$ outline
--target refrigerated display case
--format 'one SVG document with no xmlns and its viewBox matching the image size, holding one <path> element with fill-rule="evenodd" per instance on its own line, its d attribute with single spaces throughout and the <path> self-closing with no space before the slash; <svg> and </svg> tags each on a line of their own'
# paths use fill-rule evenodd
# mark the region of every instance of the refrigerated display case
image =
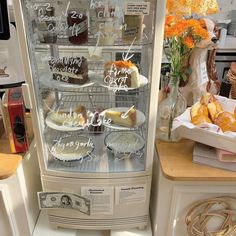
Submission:
<svg viewBox="0 0 236 236">
<path fill-rule="evenodd" d="M 26 82 L 23 86 L 25 103 L 32 111 L 35 136 L 41 173 L 41 178 L 44 192 L 39 195 L 40 207 L 46 208 L 49 222 L 54 227 L 60 227 L 82 229 L 115 229 L 136 227 L 143 228 L 148 224 L 149 206 L 155 131 L 155 123 L 157 106 L 165 9 L 165 1 L 158 0 L 142 1 L 93 0 L 89 1 L 85 0 L 58 1 L 52 0 L 13 0 L 14 8 L 19 35 Z"/>
</svg>

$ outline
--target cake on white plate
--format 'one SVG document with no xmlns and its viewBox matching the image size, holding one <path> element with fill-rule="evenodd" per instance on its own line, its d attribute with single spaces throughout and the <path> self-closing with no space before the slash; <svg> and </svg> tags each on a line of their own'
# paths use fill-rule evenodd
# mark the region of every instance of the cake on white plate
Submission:
<svg viewBox="0 0 236 236">
<path fill-rule="evenodd" d="M 64 126 L 62 125 L 69 126 L 82 126 L 86 124 L 87 120 L 87 111 L 85 107 L 81 105 L 79 105 L 72 111 L 54 111 L 49 113 L 49 119 L 54 123 L 60 126 Z"/>
<path fill-rule="evenodd" d="M 132 106 L 129 110 L 125 111 L 118 111 L 111 109 L 105 111 L 105 116 L 107 119 L 111 119 L 111 122 L 114 124 L 131 128 L 135 127 L 137 123 L 137 112 L 135 108 L 133 107 Z"/>
<path fill-rule="evenodd" d="M 129 88 L 139 88 L 140 86 L 140 78 L 138 69 L 135 64 L 130 61 L 113 61 L 105 64 L 104 69 L 104 82 L 108 84 L 112 82 L 114 82 L 119 86 L 125 86 L 125 85 Z"/>
<path fill-rule="evenodd" d="M 93 140 L 89 138 L 84 136 L 79 136 L 75 137 L 71 136 L 66 136 L 68 137 L 63 137 L 54 144 L 50 150 L 52 154 L 53 155 L 57 158 L 62 161 L 72 161 L 79 160 L 89 155 L 94 149 L 94 145 Z"/>
<path fill-rule="evenodd" d="M 53 80 L 73 84 L 77 84 L 81 85 L 85 84 L 88 80 L 89 79 L 88 74 L 88 63 L 86 58 L 82 57 L 72 57 L 68 58 L 66 57 L 62 57 L 64 58 L 59 58 L 53 59 L 49 61 L 50 69 L 52 71 L 53 75 Z"/>
</svg>

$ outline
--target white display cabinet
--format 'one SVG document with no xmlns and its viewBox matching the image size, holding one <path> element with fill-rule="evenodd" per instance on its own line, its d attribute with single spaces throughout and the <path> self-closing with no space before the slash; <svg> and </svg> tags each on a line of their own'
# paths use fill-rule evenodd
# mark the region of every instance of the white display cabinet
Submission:
<svg viewBox="0 0 236 236">
<path fill-rule="evenodd" d="M 71 1 L 37 0 L 13 0 L 19 35 L 26 82 L 23 86 L 25 103 L 31 110 L 34 122 L 34 130 L 41 172 L 41 176 L 45 200 L 40 199 L 42 208 L 48 207 L 47 213 L 50 224 L 54 227 L 59 227 L 79 229 L 116 229 L 138 227 L 142 228 L 147 226 L 155 132 L 155 124 L 160 72 L 165 14 L 165 1 L 158 0 L 142 1 L 91 0 Z M 75 196 L 83 203 L 74 201 L 66 206 L 64 200 L 60 202 L 62 195 Z M 87 209 L 86 214 L 81 210 L 82 204 Z"/>
</svg>

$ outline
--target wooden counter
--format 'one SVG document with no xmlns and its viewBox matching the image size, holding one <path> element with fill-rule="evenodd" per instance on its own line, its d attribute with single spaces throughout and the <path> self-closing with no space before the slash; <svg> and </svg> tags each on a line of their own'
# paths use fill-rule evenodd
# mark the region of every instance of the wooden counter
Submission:
<svg viewBox="0 0 236 236">
<path fill-rule="evenodd" d="M 18 167 L 22 160 L 22 156 L 21 155 L 13 154 L 10 153 L 10 148 L 9 141 L 4 133 L 0 138 L 0 180 L 5 179 L 9 177 L 15 173 Z"/>
<path fill-rule="evenodd" d="M 189 140 L 183 140 L 177 143 L 173 143 L 163 142 L 156 139 L 156 148 L 159 158 L 162 171 L 164 176 L 169 179 L 173 180 L 182 181 L 236 181 L 236 172 L 233 172 L 219 169 L 202 165 L 192 163 L 192 157 L 194 142 Z"/>
</svg>

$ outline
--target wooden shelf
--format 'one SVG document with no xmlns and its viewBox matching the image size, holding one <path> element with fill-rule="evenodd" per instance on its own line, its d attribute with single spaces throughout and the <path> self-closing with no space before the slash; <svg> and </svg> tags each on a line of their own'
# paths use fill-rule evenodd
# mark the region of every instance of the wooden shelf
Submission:
<svg viewBox="0 0 236 236">
<path fill-rule="evenodd" d="M 156 140 L 156 149 L 159 157 L 161 168 L 163 173 L 166 178 L 177 181 L 236 181 L 236 172 L 233 172 L 219 169 L 202 165 L 196 164 L 192 162 L 192 157 L 194 142 L 190 140 L 183 140 L 179 142 L 175 143 L 161 142 L 163 141 Z"/>
</svg>

